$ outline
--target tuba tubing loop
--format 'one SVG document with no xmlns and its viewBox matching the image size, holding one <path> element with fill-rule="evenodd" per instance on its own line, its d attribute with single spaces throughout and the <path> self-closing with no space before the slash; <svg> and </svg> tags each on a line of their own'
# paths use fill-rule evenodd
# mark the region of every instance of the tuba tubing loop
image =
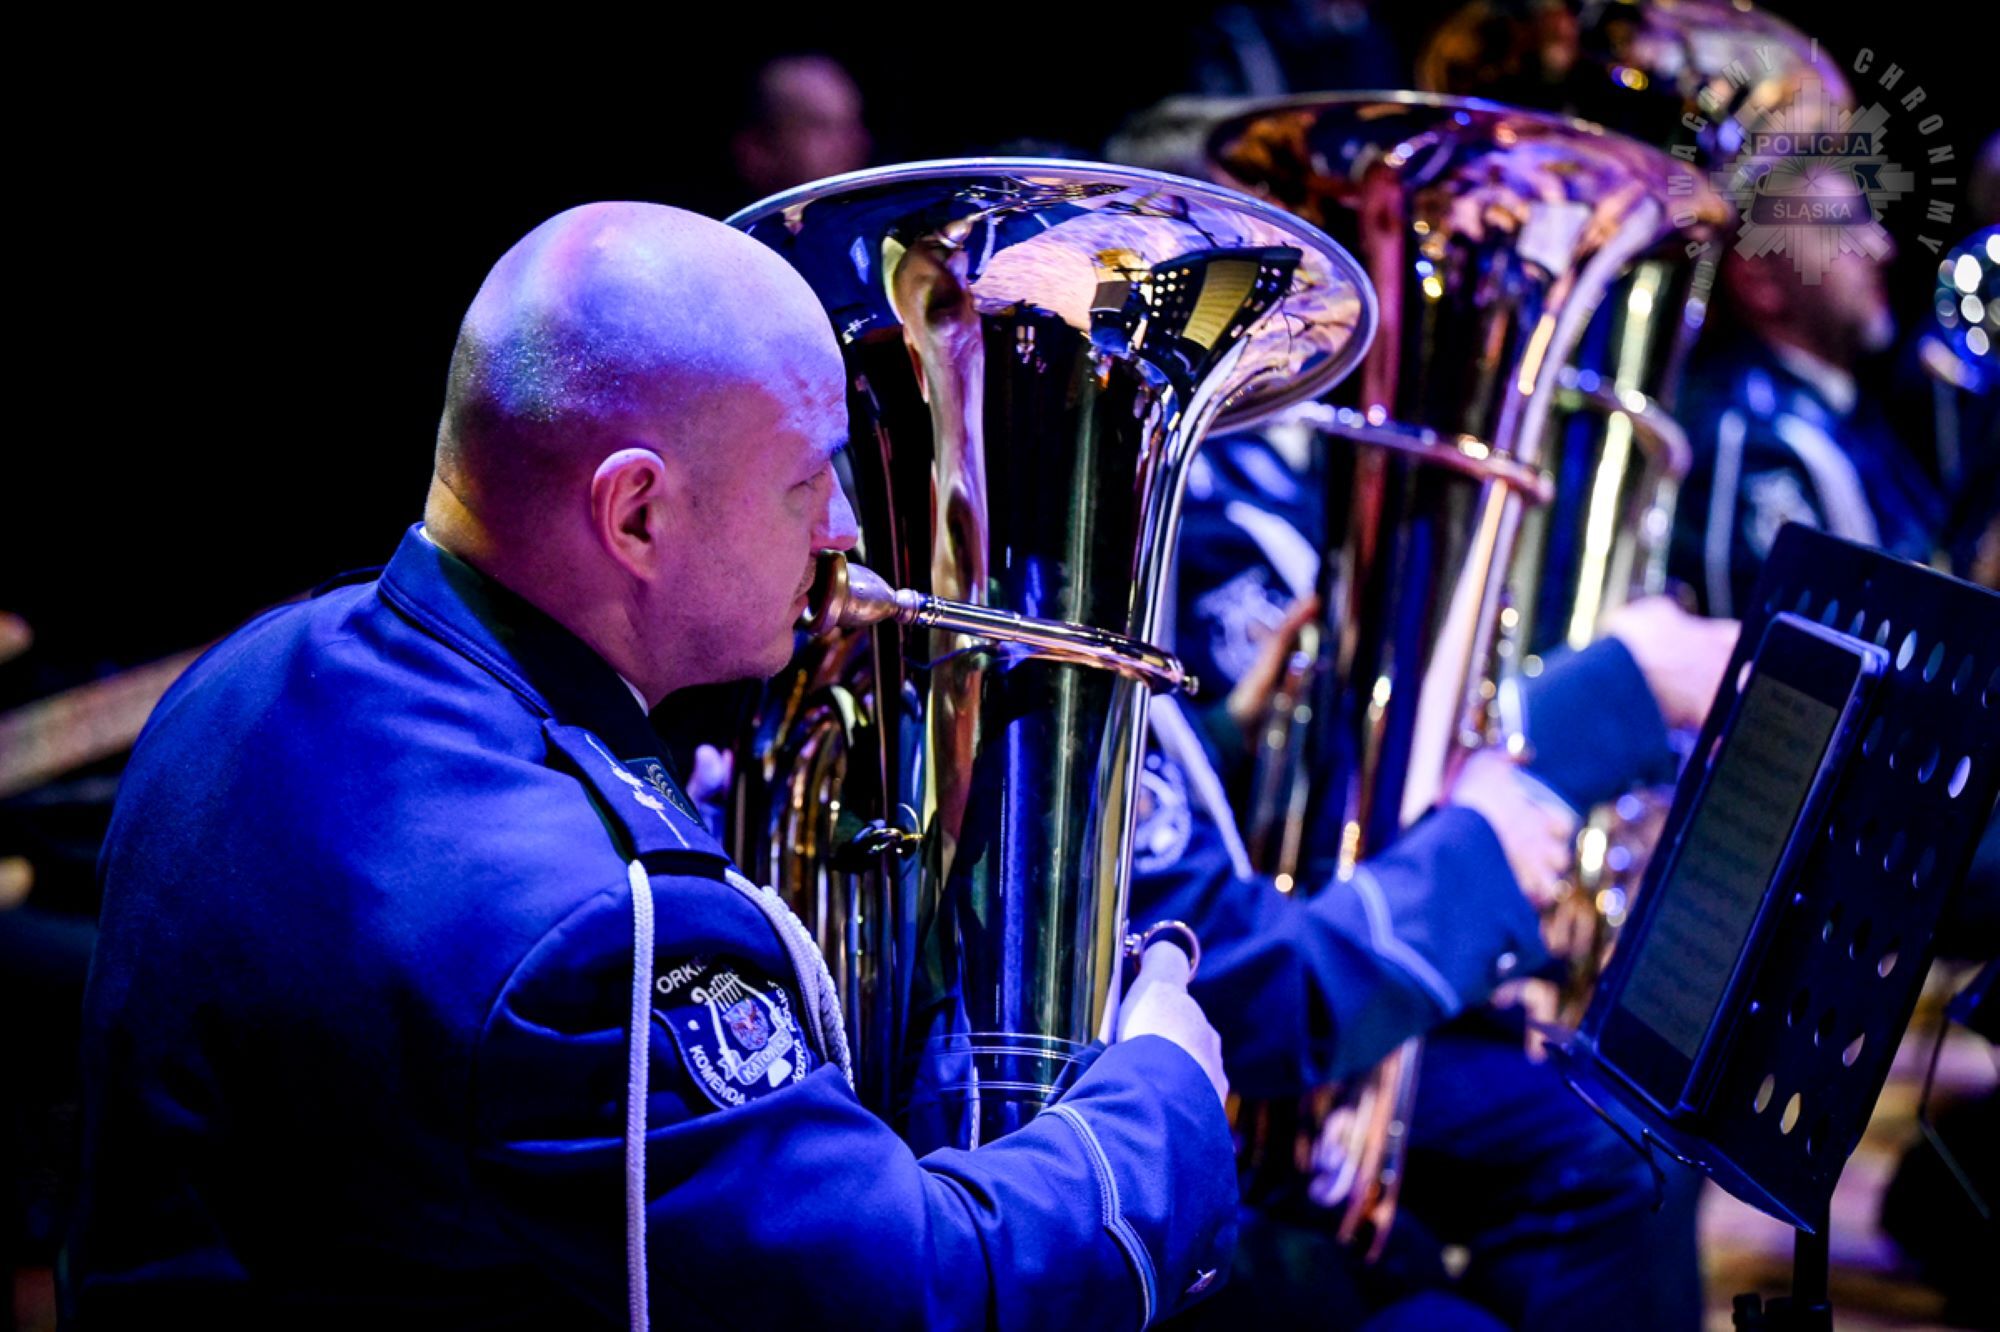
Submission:
<svg viewBox="0 0 2000 1332">
<path fill-rule="evenodd" d="M 1654 454 L 1663 473 L 1675 482 L 1684 479 L 1692 467 L 1693 450 L 1684 430 L 1653 396 L 1634 388 L 1621 388 L 1596 372 L 1567 366 L 1558 373 L 1558 403 L 1569 410 L 1586 409 L 1607 416 L 1619 414 L 1628 418 L 1641 444 Z"/>
</svg>

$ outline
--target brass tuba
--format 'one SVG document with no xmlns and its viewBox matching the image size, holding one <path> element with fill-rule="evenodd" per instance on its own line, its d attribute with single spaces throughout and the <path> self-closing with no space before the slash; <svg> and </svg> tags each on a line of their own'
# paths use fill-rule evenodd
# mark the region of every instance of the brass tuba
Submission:
<svg viewBox="0 0 2000 1332">
<path fill-rule="evenodd" d="M 1268 836 L 1269 821 L 1286 817 L 1338 833 L 1310 874 L 1293 865 L 1265 866 L 1309 886 L 1349 877 L 1441 797 L 1458 753 L 1484 742 L 1497 685 L 1496 647 L 1524 521 L 1553 497 L 1544 448 L 1552 418 L 1577 384 L 1565 374 L 1599 305 L 1631 265 L 1676 234 L 1674 181 L 1689 173 L 1663 154 L 1587 123 L 1467 99 L 1392 93 L 1307 96 L 1253 107 L 1222 121 L 1210 138 L 1211 157 L 1225 175 L 1344 239 L 1366 267 L 1382 308 L 1382 329 L 1341 405 L 1321 408 L 1314 423 L 1331 439 L 1325 468 L 1327 536 L 1320 577 L 1322 660 L 1312 699 L 1307 755 L 1289 782 L 1256 784 L 1263 801 L 1250 815 L 1252 842 L 1299 847 L 1307 838 Z M 1325 1096 L 1298 1107 L 1258 1107 L 1245 1118 L 1254 1180 L 1267 1191 L 1295 1186 L 1303 1169 L 1313 1201 L 1342 1208 L 1341 1235 L 1381 1239 L 1393 1215 L 1417 1060 L 1414 1041 L 1392 1056 L 1348 1107 L 1332 1112 Z"/>
<path fill-rule="evenodd" d="M 1558 646 L 1583 647 L 1597 635 L 1603 615 L 1633 595 L 1664 590 L 1666 540 L 1688 447 L 1671 415 L 1683 363 L 1703 321 L 1723 228 L 1733 214 L 1714 183 L 1742 150 L 1746 128 L 1816 95 L 1842 106 L 1852 99 L 1844 78 L 1796 27 L 1741 0 L 1585 0 L 1520 15 L 1486 0 L 1475 0 L 1440 23 L 1417 60 L 1417 83 L 1432 92 L 1497 97 L 1582 116 L 1672 154 L 1691 168 L 1674 177 L 1676 233 L 1620 276 L 1579 346 L 1544 451 L 1559 488 L 1551 510 L 1527 532 L 1513 600 L 1512 665 L 1534 671 L 1541 655 Z"/>
<path fill-rule="evenodd" d="M 1500 97 L 1582 115 L 1672 154 L 1693 168 L 1680 181 L 1676 235 L 1621 275 L 1579 348 L 1545 447 L 1546 463 L 1558 481 L 1555 503 L 1527 525 L 1517 566 L 1505 667 L 1533 675 L 1552 648 L 1584 646 L 1599 635 L 1604 615 L 1632 597 L 1665 590 L 1667 542 L 1690 449 L 1672 415 L 1684 360 L 1700 329 L 1731 208 L 1717 192 L 1744 146 L 1747 126 L 1800 113 L 1803 104 L 1848 105 L 1853 97 L 1842 74 L 1798 28 L 1742 0 L 1586 0 L 1508 16 L 1489 0 L 1476 0 L 1440 23 L 1417 62 L 1419 85 L 1434 91 Z M 1579 1016 L 1638 885 L 1665 813 L 1664 792 L 1634 792 L 1610 809 L 1591 810 L 1580 835 L 1574 892 L 1559 903 L 1548 925 L 1559 950 L 1573 960 L 1561 1010 L 1570 1020 Z"/>
<path fill-rule="evenodd" d="M 1179 684 L 1178 665 L 1157 650 L 1187 462 L 1212 421 L 1246 421 L 1329 388 L 1359 359 L 1375 320 L 1369 286 L 1341 247 L 1291 215 L 1225 190 L 1164 175 L 1065 161 L 984 159 L 915 164 L 833 178 L 751 206 L 731 221 L 790 261 L 820 295 L 842 345 L 850 376 L 849 486 L 862 534 L 856 556 L 900 588 L 870 593 L 885 619 L 814 639 L 768 693 L 737 760 L 729 831 L 740 862 L 782 887 L 819 940 L 845 1003 L 861 1095 L 919 1148 L 978 1145 L 1024 1123 L 1066 1088 L 1085 1048 L 1114 1018 L 1148 692 Z"/>
</svg>

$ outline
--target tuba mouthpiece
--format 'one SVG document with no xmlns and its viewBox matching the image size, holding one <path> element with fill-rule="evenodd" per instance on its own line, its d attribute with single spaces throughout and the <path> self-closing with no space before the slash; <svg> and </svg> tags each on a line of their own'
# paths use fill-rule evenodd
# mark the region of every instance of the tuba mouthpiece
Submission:
<svg viewBox="0 0 2000 1332">
<path fill-rule="evenodd" d="M 817 572 L 799 628 L 816 637 L 841 629 L 865 628 L 888 620 L 910 621 L 923 604 L 920 594 L 894 588 L 884 578 L 863 566 L 849 561 L 843 552 L 828 550 L 817 554 Z"/>
</svg>

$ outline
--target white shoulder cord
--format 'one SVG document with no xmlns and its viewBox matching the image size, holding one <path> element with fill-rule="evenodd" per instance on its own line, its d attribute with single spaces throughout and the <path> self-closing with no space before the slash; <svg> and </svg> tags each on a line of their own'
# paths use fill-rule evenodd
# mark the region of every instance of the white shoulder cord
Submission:
<svg viewBox="0 0 2000 1332">
<path fill-rule="evenodd" d="M 807 991 L 806 1005 L 821 1045 L 852 1084 L 853 1076 L 844 1023 L 835 986 L 820 950 L 803 923 L 772 888 L 759 888 L 733 868 L 725 872 L 730 883 L 749 898 L 771 920 L 791 956 L 801 987 Z"/>
<path fill-rule="evenodd" d="M 646 1332 L 649 1327 L 646 1230 L 646 1138 L 654 948 L 654 906 L 649 877 L 637 858 L 627 865 L 633 905 L 633 980 L 631 996 L 625 1135 L 626 1214 L 629 1315 L 632 1332 Z"/>
<path fill-rule="evenodd" d="M 632 1332 L 647 1332 L 649 1325 L 646 1230 L 646 1135 L 655 933 L 654 906 L 649 876 L 636 858 L 627 865 L 633 907 L 633 978 L 630 1005 L 625 1133 L 626 1221 L 629 1319 Z M 852 1068 L 843 1019 L 831 975 L 809 932 L 773 890 L 758 888 L 732 869 L 726 873 L 730 883 L 745 894 L 771 920 L 791 957 L 802 988 L 809 990 L 807 1008 L 820 1044 L 852 1084 Z"/>
<path fill-rule="evenodd" d="M 636 858 L 627 865 L 633 905 L 633 961 L 625 1132 L 626 1217 L 629 1316 L 632 1332 L 646 1332 L 649 1327 L 646 1230 L 646 1138 L 650 1032 L 654 963 L 654 906 L 649 876 Z M 726 873 L 730 883 L 745 894 L 771 920 L 791 957 L 802 988 L 808 990 L 807 1010 L 820 1044 L 851 1083 L 853 1074 L 843 1018 L 831 975 L 810 933 L 774 891 L 757 887 L 732 869 Z"/>
</svg>

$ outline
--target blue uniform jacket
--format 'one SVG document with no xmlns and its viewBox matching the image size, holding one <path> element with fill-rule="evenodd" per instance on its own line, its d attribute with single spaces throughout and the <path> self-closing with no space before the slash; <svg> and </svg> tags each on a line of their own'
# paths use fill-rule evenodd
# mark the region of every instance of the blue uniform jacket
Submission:
<svg viewBox="0 0 2000 1332">
<path fill-rule="evenodd" d="M 1520 892 L 1492 828 L 1473 810 L 1436 809 L 1348 879 L 1312 893 L 1282 894 L 1270 878 L 1251 871 L 1221 772 L 1243 743 L 1226 717 L 1202 726 L 1168 699 L 1156 699 L 1143 782 L 1130 914 L 1135 925 L 1180 918 L 1200 934 L 1205 954 L 1193 990 L 1220 1033 L 1233 1089 L 1260 1098 L 1293 1095 L 1370 1066 L 1395 1045 L 1484 1000 L 1498 982 L 1546 962 L 1538 918 Z M 1207 442 L 1190 482 L 1177 597 L 1177 649 L 1204 679 L 1204 697 L 1222 697 L 1254 659 L 1260 638 L 1317 579 L 1318 498 L 1267 440 L 1245 435 Z M 1658 709 L 1629 653 L 1613 640 L 1557 658 L 1523 689 L 1534 776 L 1556 797 L 1583 811 L 1643 780 L 1673 777 L 1673 757 Z M 1217 739 L 1238 749 L 1217 757 Z"/>
<path fill-rule="evenodd" d="M 577 1328 L 626 1322 L 625 1089 L 634 974 L 635 859 L 656 911 L 644 1164 L 645 1271 L 654 1326 L 1132 1327 L 1174 1311 L 1201 1274 L 1226 1265 L 1235 1198 L 1228 1127 L 1198 1064 L 1168 1041 L 1144 1037 L 1106 1049 L 1055 1111 L 991 1147 L 917 1157 L 856 1099 L 829 1053 L 800 951 L 687 808 L 634 695 L 580 640 L 412 531 L 382 575 L 254 620 L 209 654 L 162 701 L 127 770 L 106 848 L 104 925 L 87 997 L 85 1184 L 71 1260 L 71 1302 L 84 1330 L 189 1316 L 190 1325 Z"/>
<path fill-rule="evenodd" d="M 1847 413 L 1837 410 L 1814 384 L 1788 368 L 1764 343 L 1742 338 L 1697 360 L 1685 386 L 1679 415 L 1694 451 L 1693 466 L 1679 493 L 1670 558 L 1672 573 L 1695 589 L 1705 614 L 1741 618 L 1779 529 L 1787 522 L 1805 523 L 1918 562 L 1929 562 L 1937 552 L 1944 523 L 1943 500 L 1879 407 L 1863 396 Z"/>
<path fill-rule="evenodd" d="M 1311 893 L 1286 893 L 1251 868 L 1217 775 L 1187 719 L 1170 698 L 1152 702 L 1153 744 L 1146 758 L 1130 911 L 1135 928 L 1177 918 L 1199 935 L 1204 953 L 1191 989 L 1221 1036 L 1232 1090 L 1260 1099 L 1294 1096 L 1370 1066 L 1396 1046 L 1484 999 L 1501 980 L 1545 960 L 1538 918 L 1517 887 L 1495 834 L 1480 814 L 1452 807 L 1432 812 L 1383 853 L 1359 865 L 1351 878 Z"/>
</svg>

